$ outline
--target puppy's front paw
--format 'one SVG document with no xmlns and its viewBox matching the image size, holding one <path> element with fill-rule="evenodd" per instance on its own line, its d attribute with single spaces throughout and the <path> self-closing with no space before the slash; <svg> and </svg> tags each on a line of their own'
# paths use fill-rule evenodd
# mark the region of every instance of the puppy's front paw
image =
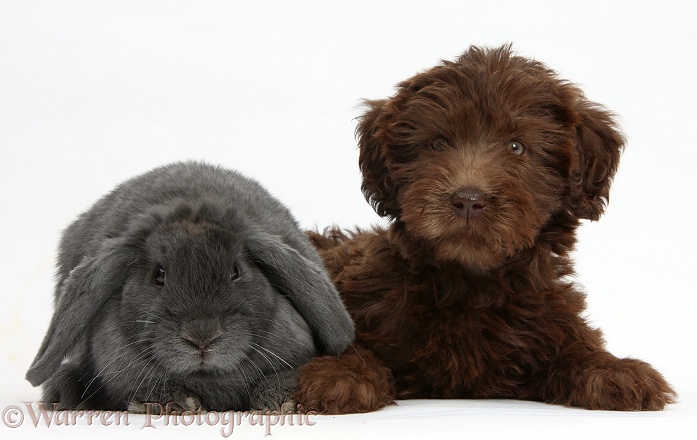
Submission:
<svg viewBox="0 0 697 440">
<path fill-rule="evenodd" d="M 655 411 L 663 409 L 666 405 L 675 402 L 677 395 L 660 373 L 646 363 L 638 360 L 628 358 L 626 359 L 615 359 L 611 362 L 598 365 L 591 365 L 585 372 L 585 383 L 581 383 L 571 394 L 569 398 L 569 405 L 584 407 L 590 409 L 632 411 L 645 410 Z"/>
<path fill-rule="evenodd" d="M 392 377 L 390 371 L 379 363 L 372 353 L 365 350 L 350 352 L 354 348 L 350 347 L 343 355 L 318 357 L 314 359 L 300 368 L 298 379 L 298 390 L 293 397 L 299 403 L 299 407 L 304 411 L 315 411 L 325 414 L 363 413 L 376 410 L 394 402 L 395 398 L 392 383 Z"/>
</svg>

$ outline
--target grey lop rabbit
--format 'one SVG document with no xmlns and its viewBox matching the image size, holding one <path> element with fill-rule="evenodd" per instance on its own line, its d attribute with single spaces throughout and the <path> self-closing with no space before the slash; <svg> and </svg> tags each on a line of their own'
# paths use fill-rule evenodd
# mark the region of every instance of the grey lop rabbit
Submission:
<svg viewBox="0 0 697 440">
<path fill-rule="evenodd" d="M 88 408 L 117 410 L 142 409 L 144 401 L 171 405 L 171 410 L 236 410 L 278 408 L 295 389 L 295 368 L 319 354 L 340 354 L 353 340 L 354 326 L 325 271 L 320 258 L 287 209 L 257 183 L 233 171 L 196 162 L 167 165 L 124 182 L 77 219 L 64 232 L 60 246 L 53 317 L 44 340 L 26 376 L 33 386 L 44 385 L 43 401 L 58 403 L 58 409 Z"/>
</svg>

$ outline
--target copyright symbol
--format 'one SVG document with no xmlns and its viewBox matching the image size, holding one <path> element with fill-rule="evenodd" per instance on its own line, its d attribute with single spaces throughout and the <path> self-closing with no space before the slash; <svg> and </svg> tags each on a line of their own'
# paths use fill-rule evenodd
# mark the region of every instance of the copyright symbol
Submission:
<svg viewBox="0 0 697 440">
<path fill-rule="evenodd" d="M 5 408 L 2 413 L 2 421 L 6 427 L 11 428 L 16 428 L 22 425 L 24 418 L 24 414 L 21 409 L 21 408 L 15 405 L 12 405 Z"/>
</svg>

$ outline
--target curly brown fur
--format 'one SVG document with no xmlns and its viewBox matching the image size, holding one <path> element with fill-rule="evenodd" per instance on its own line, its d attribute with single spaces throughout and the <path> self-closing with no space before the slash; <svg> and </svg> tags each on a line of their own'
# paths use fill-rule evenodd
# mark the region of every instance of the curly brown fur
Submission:
<svg viewBox="0 0 697 440">
<path fill-rule="evenodd" d="M 399 84 L 396 95 L 386 100 L 370 101 L 357 129 L 364 194 L 379 214 L 392 220 L 388 228 L 342 236 L 338 230 L 312 235 L 357 326 L 356 344 L 338 358 L 318 358 L 301 368 L 297 398 L 306 408 L 332 413 L 373 411 L 398 398 L 507 398 L 535 400 L 594 409 L 619 410 L 659 410 L 676 398 L 673 390 L 656 370 L 639 360 L 617 358 L 605 350 L 601 333 L 584 321 L 585 297 L 568 278 L 574 273 L 570 257 L 580 219 L 596 220 L 603 214 L 624 141 L 608 110 L 587 100 L 580 90 L 540 63 L 513 54 L 508 46 L 497 49 L 471 48 L 454 62 L 446 61 Z M 357 356 L 367 350 L 375 356 Z"/>
</svg>

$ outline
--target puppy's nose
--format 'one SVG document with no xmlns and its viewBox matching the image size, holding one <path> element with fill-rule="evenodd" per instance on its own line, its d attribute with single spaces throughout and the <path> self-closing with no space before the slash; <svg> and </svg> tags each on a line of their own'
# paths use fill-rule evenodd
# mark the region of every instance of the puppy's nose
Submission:
<svg viewBox="0 0 697 440">
<path fill-rule="evenodd" d="M 472 189 L 464 189 L 453 194 L 451 201 L 453 209 L 457 215 L 467 218 L 473 218 L 478 216 L 486 209 L 486 200 L 484 194 L 480 191 Z"/>
</svg>

